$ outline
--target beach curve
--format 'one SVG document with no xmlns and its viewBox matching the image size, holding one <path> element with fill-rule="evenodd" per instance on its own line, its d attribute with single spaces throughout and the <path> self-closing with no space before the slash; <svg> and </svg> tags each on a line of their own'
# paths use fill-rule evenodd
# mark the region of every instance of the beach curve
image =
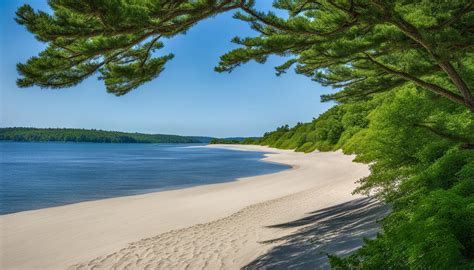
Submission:
<svg viewBox="0 0 474 270">
<path fill-rule="evenodd" d="M 2 269 L 20 269 L 43 268 L 53 269 L 76 268 L 148 268 L 179 269 L 183 268 L 236 269 L 246 265 L 275 246 L 276 242 L 264 243 L 269 240 L 279 238 L 294 232 L 296 228 L 272 228 L 266 227 L 302 218 L 310 212 L 350 201 L 361 197 L 351 195 L 356 180 L 367 175 L 369 171 L 366 165 L 351 162 L 354 156 L 344 155 L 340 152 L 314 153 L 306 154 L 257 146 L 240 146 L 229 146 L 233 149 L 268 152 L 263 160 L 291 165 L 293 169 L 271 174 L 243 178 L 236 181 L 140 195 L 115 198 L 23 212 L 0 217 L 2 255 L 0 265 Z M 214 147 L 230 147 L 226 146 L 209 146 Z"/>
</svg>

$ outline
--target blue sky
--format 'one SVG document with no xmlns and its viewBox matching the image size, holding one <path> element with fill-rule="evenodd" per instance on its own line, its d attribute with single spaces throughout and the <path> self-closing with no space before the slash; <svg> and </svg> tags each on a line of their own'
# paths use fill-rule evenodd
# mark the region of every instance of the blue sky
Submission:
<svg viewBox="0 0 474 270">
<path fill-rule="evenodd" d="M 284 124 L 294 125 L 298 122 L 307 122 L 330 107 L 331 103 L 320 103 L 320 95 L 333 91 L 319 85 L 308 78 L 290 72 L 280 78 L 275 75 L 274 66 L 281 64 L 284 60 L 273 56 L 266 64 L 248 63 L 230 73 L 217 73 L 212 70 L 222 54 L 236 46 L 229 41 L 235 36 L 250 36 L 255 34 L 245 23 L 231 18 L 232 13 L 222 14 L 214 18 L 201 22 L 185 35 L 180 35 L 165 41 L 165 52 L 173 52 L 176 56 L 167 65 L 160 77 L 121 97 L 117 97 L 106 93 L 103 82 L 97 80 L 97 76 L 89 78 L 77 87 L 58 90 L 42 89 L 36 87 L 21 89 L 14 84 L 17 76 L 15 65 L 40 52 L 45 45 L 36 41 L 32 35 L 14 22 L 14 13 L 17 7 L 23 3 L 28 3 L 36 9 L 47 9 L 46 0 L 1 0 L 0 5 L 0 85 L 1 89 L 0 102 L 0 125 L 4 127 L 11 126 L 89 128 L 136 132 L 190 135 L 204 135 L 220 137 L 235 136 L 260 136 L 264 133 Z M 268 8 L 269 1 L 259 1 L 262 9 Z"/>
</svg>

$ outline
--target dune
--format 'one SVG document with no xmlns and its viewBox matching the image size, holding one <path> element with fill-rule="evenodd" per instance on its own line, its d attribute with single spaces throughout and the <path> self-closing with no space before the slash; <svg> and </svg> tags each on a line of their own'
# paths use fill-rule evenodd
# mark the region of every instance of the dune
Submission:
<svg viewBox="0 0 474 270">
<path fill-rule="evenodd" d="M 271 174 L 242 178 L 232 182 L 199 186 L 183 189 L 107 199 L 23 212 L 0 216 L 0 269 L 111 269 L 218 269 L 261 268 L 262 263 L 275 263 L 275 258 L 284 259 L 288 252 L 275 249 L 294 240 L 294 236 L 316 224 L 310 219 L 318 217 L 319 226 L 326 220 L 325 240 L 324 248 L 341 253 L 349 252 L 356 246 L 348 244 L 337 246 L 335 241 L 345 234 L 355 235 L 354 226 L 348 225 L 336 235 L 331 233 L 331 223 L 327 223 L 329 212 L 321 220 L 321 211 L 330 210 L 332 217 L 339 217 L 343 214 L 334 211 L 339 206 L 347 208 L 347 203 L 355 202 L 350 211 L 361 209 L 364 198 L 350 194 L 356 186 L 355 181 L 369 174 L 367 165 L 352 162 L 354 156 L 345 155 L 340 152 L 315 152 L 306 154 L 257 146 L 231 146 L 213 145 L 207 147 L 224 147 L 249 151 L 265 151 L 265 161 L 291 165 L 292 169 Z M 367 231 L 374 234 L 378 228 L 371 219 L 357 231 L 357 244 Z M 347 222 L 355 222 L 365 216 L 361 211 L 343 219 Z"/>
</svg>

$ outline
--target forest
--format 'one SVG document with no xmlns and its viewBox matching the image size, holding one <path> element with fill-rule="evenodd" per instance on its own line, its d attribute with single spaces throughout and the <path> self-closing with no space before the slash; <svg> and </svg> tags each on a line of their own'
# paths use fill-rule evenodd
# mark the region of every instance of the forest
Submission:
<svg viewBox="0 0 474 270">
<path fill-rule="evenodd" d="M 374 196 L 392 205 L 392 213 L 382 221 L 383 230 L 375 240 L 367 240 L 364 247 L 348 258 L 331 257 L 333 267 L 337 269 L 420 269 L 443 269 L 472 268 L 473 263 L 474 239 L 474 155 L 471 146 L 474 141 L 474 122 L 470 113 L 445 100 L 430 100 L 426 93 L 408 86 L 398 91 L 379 95 L 375 98 L 365 102 L 351 103 L 335 106 L 309 123 L 300 123 L 291 128 L 286 125 L 264 134 L 263 138 L 242 142 L 248 144 L 256 144 L 305 152 L 342 150 L 346 154 L 357 154 L 356 162 L 370 163 L 371 175 L 359 180 L 359 187 L 353 192 Z M 430 124 L 441 118 L 450 120 L 450 126 L 444 126 Z"/>
<path fill-rule="evenodd" d="M 279 77 L 292 70 L 323 86 L 333 87 L 334 92 L 322 96 L 322 101 L 333 101 L 336 105 L 310 123 L 301 123 L 293 127 L 283 126 L 259 139 L 252 139 L 245 142 L 306 152 L 338 150 L 357 154 L 356 161 L 370 164 L 371 175 L 360 180 L 356 193 L 369 194 L 392 206 L 392 213 L 382 221 L 382 229 L 376 239 L 366 241 L 363 247 L 347 258 L 330 255 L 332 266 L 337 269 L 474 269 L 474 52 L 474 0 L 435 1 L 413 0 L 273 0 L 273 7 L 286 14 L 259 11 L 252 0 L 208 0 L 178 1 L 156 0 L 124 1 L 78 1 L 56 0 L 49 2 L 53 14 L 34 10 L 27 4 L 18 9 L 16 20 L 48 47 L 39 54 L 16 66 L 20 76 L 16 84 L 21 87 L 64 88 L 76 85 L 94 74 L 98 74 L 108 92 L 120 96 L 161 75 L 167 62 L 172 60 L 173 54 L 158 54 L 164 45 L 161 41 L 186 32 L 198 22 L 224 12 L 235 11 L 234 18 L 248 24 L 257 33 L 251 37 L 236 37 L 232 40 L 238 47 L 223 55 L 215 68 L 216 72 L 229 72 L 252 60 L 264 64 L 270 56 L 280 56 L 283 63 L 274 69 Z"/>
<path fill-rule="evenodd" d="M 64 128 L 47 128 L 43 129 L 35 128 L 0 128 L 0 140 L 6 140 L 24 142 L 44 142 L 48 141 L 69 142 L 83 142 L 106 143 L 207 143 L 212 138 L 204 137 L 190 137 L 174 135 L 155 134 L 130 133 L 111 131 Z"/>
</svg>

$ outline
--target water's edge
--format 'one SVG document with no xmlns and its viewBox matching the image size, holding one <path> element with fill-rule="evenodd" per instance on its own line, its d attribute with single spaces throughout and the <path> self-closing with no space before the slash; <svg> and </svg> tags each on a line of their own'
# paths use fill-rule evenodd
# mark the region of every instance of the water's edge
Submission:
<svg viewBox="0 0 474 270">
<path fill-rule="evenodd" d="M 165 168 L 164 166 L 173 166 L 173 162 L 152 163 L 144 167 L 146 172 L 141 171 L 143 164 L 151 161 L 149 160 L 140 160 L 134 173 L 134 167 L 119 161 L 103 159 L 104 167 L 111 166 L 113 168 L 101 168 L 101 164 L 95 164 L 97 172 L 115 170 L 114 165 L 119 166 L 118 170 L 123 170 L 123 166 L 128 167 L 118 184 L 123 184 L 122 180 L 127 183 L 124 188 L 110 191 L 107 184 L 115 188 L 113 180 L 108 179 L 103 186 L 100 178 L 88 179 L 85 184 L 92 183 L 90 187 L 85 186 L 79 178 L 79 190 L 75 191 L 73 186 L 66 189 L 66 194 L 59 194 L 64 187 L 58 187 L 59 191 L 54 189 L 55 184 L 65 185 L 53 179 L 50 184 L 52 189 L 50 197 L 47 188 L 41 187 L 39 192 L 34 190 L 35 181 L 31 180 L 32 186 L 26 187 L 17 197 L 13 196 L 15 185 L 1 184 L 0 189 L 0 215 L 6 215 L 29 211 L 34 211 L 52 207 L 58 207 L 73 204 L 120 197 L 141 195 L 173 190 L 190 188 L 198 186 L 223 183 L 235 181 L 241 178 L 274 173 L 291 168 L 291 166 L 262 160 L 267 152 L 256 151 L 244 152 L 233 149 L 211 148 L 204 145 L 198 145 L 198 147 L 178 145 L 154 145 L 154 150 L 158 151 L 163 156 L 158 160 L 174 160 L 173 155 L 179 156 L 189 154 L 186 158 L 178 157 L 174 168 Z M 65 179 L 77 177 L 77 168 L 83 165 L 80 161 L 77 166 L 58 168 L 65 170 L 66 175 L 61 176 Z M 8 151 L 2 151 L 0 168 L 7 166 L 9 160 Z M 166 186 L 149 187 L 154 183 L 147 178 L 153 178 L 157 182 L 163 179 L 168 182 L 159 184 Z M 40 170 L 46 178 L 51 175 L 55 176 L 55 170 L 44 173 L 48 168 Z M 9 175 L 9 171 L 0 173 L 2 184 Z M 163 151 L 179 151 L 167 158 Z M 54 149 L 53 143 L 38 143 Z M 136 182 L 126 178 L 139 175 Z M 88 174 L 81 174 L 83 170 L 79 170 L 81 178 L 87 178 Z M 46 168 L 50 165 L 57 165 L 52 162 L 46 162 Z M 5 143 L 0 144 L 1 150 L 5 150 Z M 173 174 L 180 179 L 174 183 Z M 58 143 L 62 145 L 75 145 L 72 143 Z M 69 167 L 73 173 L 68 177 L 68 171 Z M 30 193 L 36 195 L 29 201 Z M 31 174 L 35 173 L 39 169 L 32 169 Z M 27 154 L 35 151 L 26 149 Z M 97 190 L 98 186 L 102 188 L 102 193 Z M 31 143 L 20 142 L 24 146 Z M 131 184 L 133 188 L 127 187 L 127 184 Z M 151 160 L 158 157 L 152 155 Z M 36 163 L 42 163 L 40 158 Z M 163 167 L 161 168 L 153 167 L 156 165 Z M 130 156 L 127 161 L 133 160 Z M 17 202 L 21 205 L 12 205 Z M 142 180 L 143 186 L 139 187 Z M 119 148 L 123 144 L 117 144 Z M 139 153 L 138 158 L 143 157 Z M 98 176 L 92 171 L 92 175 Z M 85 166 L 86 172 L 89 167 Z M 93 195 L 87 193 L 98 193 Z M 86 165 L 89 160 L 85 160 Z M 55 157 L 53 152 L 53 161 Z"/>
</svg>

